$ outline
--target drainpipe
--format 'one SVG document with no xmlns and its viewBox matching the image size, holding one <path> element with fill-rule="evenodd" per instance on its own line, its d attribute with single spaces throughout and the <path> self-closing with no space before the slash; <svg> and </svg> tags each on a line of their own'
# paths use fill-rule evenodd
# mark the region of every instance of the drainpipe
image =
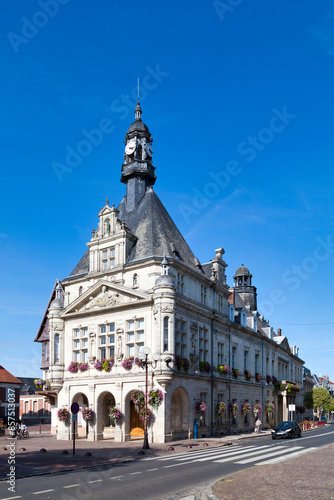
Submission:
<svg viewBox="0 0 334 500">
<path fill-rule="evenodd" d="M 210 392 L 210 405 L 211 409 L 210 414 L 210 436 L 213 437 L 213 428 L 214 422 L 213 424 L 214 416 L 214 407 L 213 409 L 214 401 L 214 385 L 213 360 L 213 356 L 214 338 L 213 340 L 214 334 L 214 326 L 215 304 L 215 288 L 213 285 L 213 306 L 212 310 L 211 327 L 211 357 L 210 355 L 211 363 L 211 369 Z"/>
<path fill-rule="evenodd" d="M 265 417 L 264 399 L 264 338 L 262 338 L 262 369 L 261 367 L 262 373 L 262 402 L 263 416 L 262 418 L 264 421 Z M 263 421 L 263 425 L 264 427 L 264 423 Z"/>
</svg>

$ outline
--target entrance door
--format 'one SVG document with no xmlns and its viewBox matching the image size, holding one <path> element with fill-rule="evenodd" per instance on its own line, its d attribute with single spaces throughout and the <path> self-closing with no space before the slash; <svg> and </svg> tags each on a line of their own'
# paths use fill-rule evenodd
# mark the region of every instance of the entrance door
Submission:
<svg viewBox="0 0 334 500">
<path fill-rule="evenodd" d="M 136 410 L 134 404 L 131 400 L 130 405 L 130 434 L 132 438 L 143 437 L 144 435 L 144 421 L 142 421 L 139 417 L 139 415 Z"/>
</svg>

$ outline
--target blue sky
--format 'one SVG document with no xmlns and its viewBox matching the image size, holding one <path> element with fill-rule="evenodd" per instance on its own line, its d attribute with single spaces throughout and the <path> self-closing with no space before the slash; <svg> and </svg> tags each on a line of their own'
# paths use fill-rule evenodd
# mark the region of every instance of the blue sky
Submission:
<svg viewBox="0 0 334 500">
<path fill-rule="evenodd" d="M 280 326 L 291 344 L 299 346 L 299 355 L 313 372 L 334 378 L 333 359 L 334 349 L 331 286 L 334 280 L 333 169 L 334 8 L 331 1 L 216 0 L 212 2 L 174 1 L 155 3 L 64 0 L 17 1 L 5 4 L 0 21 L 2 73 L 0 82 L 2 118 L 1 135 L 2 180 L 0 246 L 2 269 L 0 363 L 17 376 L 39 376 L 41 347 L 33 342 L 55 281 L 68 276 L 85 251 L 92 229 L 97 227 L 97 214 L 107 198 L 118 205 L 126 189 L 119 181 L 124 149 L 124 136 L 134 116 L 137 77 L 141 82 L 142 119 L 149 127 L 154 140 L 154 162 L 158 178 L 154 188 L 201 263 L 210 261 L 219 245 L 226 250 L 228 284 L 232 285 L 234 272 L 243 263 L 251 270 L 260 308 L 276 330 Z"/>
</svg>

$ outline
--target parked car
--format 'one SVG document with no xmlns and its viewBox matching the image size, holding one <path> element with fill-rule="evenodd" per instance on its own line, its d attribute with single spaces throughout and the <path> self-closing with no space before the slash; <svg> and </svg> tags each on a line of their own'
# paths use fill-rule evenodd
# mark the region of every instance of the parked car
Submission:
<svg viewBox="0 0 334 500">
<path fill-rule="evenodd" d="M 272 430 L 272 439 L 283 438 L 301 437 L 301 429 L 298 423 L 294 421 L 285 421 L 278 423 Z"/>
</svg>

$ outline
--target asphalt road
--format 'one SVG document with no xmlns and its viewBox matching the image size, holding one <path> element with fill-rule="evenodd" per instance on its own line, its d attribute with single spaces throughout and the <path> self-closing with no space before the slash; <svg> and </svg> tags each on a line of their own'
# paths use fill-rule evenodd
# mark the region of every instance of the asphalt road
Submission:
<svg viewBox="0 0 334 500">
<path fill-rule="evenodd" d="M 334 426 L 330 426 L 308 433 L 304 433 L 301 438 L 290 440 L 272 440 L 268 437 L 238 441 L 231 446 L 218 447 L 184 452 L 153 458 L 144 457 L 133 462 L 85 470 L 27 478 L 17 480 L 15 493 L 8 492 L 8 485 L 4 482 L 0 483 L 0 499 L 49 499 L 54 500 L 95 499 L 102 500 L 109 499 L 126 500 L 130 498 L 150 500 L 177 500 L 185 497 L 195 490 L 199 491 L 222 477 L 247 468 L 266 463 L 279 463 L 290 457 L 299 456 L 334 442 Z"/>
</svg>

